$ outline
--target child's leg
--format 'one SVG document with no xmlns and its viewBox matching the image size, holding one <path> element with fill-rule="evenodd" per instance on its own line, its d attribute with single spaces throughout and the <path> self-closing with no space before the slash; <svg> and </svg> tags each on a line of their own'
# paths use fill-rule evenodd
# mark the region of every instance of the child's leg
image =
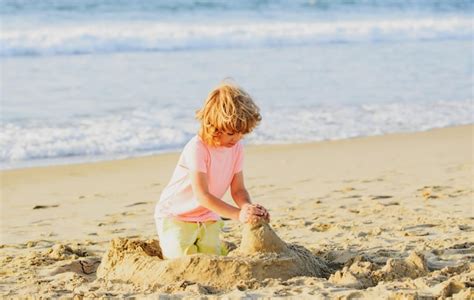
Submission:
<svg viewBox="0 0 474 300">
<path fill-rule="evenodd" d="M 227 249 L 220 240 L 219 235 L 221 230 L 223 226 L 223 221 L 220 220 L 215 222 L 208 222 L 200 223 L 199 227 L 200 227 L 198 238 L 196 243 L 197 247 L 199 253 L 203 253 L 219 255 L 227 255 Z"/>
<path fill-rule="evenodd" d="M 169 259 L 191 254 L 194 254 L 198 252 L 198 248 L 195 244 L 198 237 L 199 230 L 198 223 L 184 222 L 167 218 L 157 220 L 157 228 L 160 244 L 164 258 L 168 258 Z"/>
</svg>

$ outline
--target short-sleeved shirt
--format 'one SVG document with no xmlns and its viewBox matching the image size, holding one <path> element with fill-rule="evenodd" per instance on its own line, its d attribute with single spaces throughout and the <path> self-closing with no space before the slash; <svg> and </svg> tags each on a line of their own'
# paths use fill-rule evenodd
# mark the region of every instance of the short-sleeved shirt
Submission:
<svg viewBox="0 0 474 300">
<path fill-rule="evenodd" d="M 165 187 L 155 208 L 155 218 L 160 219 L 166 217 L 171 217 L 182 221 L 201 222 L 220 219 L 219 215 L 201 205 L 192 188 L 191 181 L 191 172 L 202 172 L 207 174 L 208 189 L 211 194 L 218 198 L 222 198 L 228 189 L 230 185 L 234 175 L 242 170 L 243 160 L 243 146 L 241 142 L 236 143 L 233 147 L 212 147 L 205 144 L 199 136 L 194 136 L 185 146 L 182 152 L 169 184 Z"/>
</svg>

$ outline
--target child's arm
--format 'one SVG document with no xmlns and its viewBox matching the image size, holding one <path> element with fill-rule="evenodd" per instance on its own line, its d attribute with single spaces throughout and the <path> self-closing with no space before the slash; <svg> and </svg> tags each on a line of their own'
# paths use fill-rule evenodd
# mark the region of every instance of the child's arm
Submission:
<svg viewBox="0 0 474 300">
<path fill-rule="evenodd" d="M 243 173 L 242 171 L 234 174 L 231 184 L 231 195 L 236 204 L 242 209 L 247 205 L 251 205 L 252 203 L 248 192 L 245 186 Z M 258 216 L 262 217 L 268 221 L 270 216 L 267 210 L 262 206 L 258 204 L 252 205 L 252 206 L 256 207 L 259 211 L 257 215 Z"/>
<path fill-rule="evenodd" d="M 231 195 L 233 199 L 240 209 L 245 204 L 251 204 L 251 201 L 250 196 L 244 185 L 244 178 L 243 173 L 242 171 L 235 174 L 234 175 L 231 184 Z"/>
<path fill-rule="evenodd" d="M 262 213 L 260 209 L 256 207 L 248 207 L 245 211 L 228 204 L 220 199 L 211 194 L 208 189 L 208 184 L 207 177 L 206 173 L 200 172 L 191 172 L 192 187 L 201 205 L 209 210 L 213 211 L 221 216 L 229 218 L 234 220 L 238 220 L 242 222 L 247 222 L 252 215 L 258 215 Z"/>
</svg>

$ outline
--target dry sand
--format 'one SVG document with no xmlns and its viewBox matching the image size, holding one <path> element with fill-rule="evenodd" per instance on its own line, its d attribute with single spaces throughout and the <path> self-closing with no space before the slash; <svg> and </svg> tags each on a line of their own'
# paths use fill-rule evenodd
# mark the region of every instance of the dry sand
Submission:
<svg viewBox="0 0 474 300">
<path fill-rule="evenodd" d="M 178 297 L 212 297 L 246 298 L 292 296 L 296 299 L 354 298 L 379 299 L 434 299 L 441 298 L 468 299 L 473 297 L 474 278 L 473 125 L 410 133 L 307 144 L 247 147 L 245 164 L 246 184 L 254 200 L 267 207 L 272 215 L 271 227 L 245 226 L 227 220 L 222 237 L 233 249 L 227 258 L 197 254 L 168 262 L 161 259 L 153 218 L 153 209 L 160 192 L 167 183 L 179 154 L 170 154 L 108 162 L 15 170 L 1 172 L 1 198 L 0 295 L 10 297 L 145 297 L 172 294 Z"/>
</svg>

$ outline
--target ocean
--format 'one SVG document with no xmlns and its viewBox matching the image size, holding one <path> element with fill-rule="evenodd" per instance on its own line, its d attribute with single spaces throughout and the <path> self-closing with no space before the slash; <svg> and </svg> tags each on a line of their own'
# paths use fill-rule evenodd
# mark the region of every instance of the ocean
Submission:
<svg viewBox="0 0 474 300">
<path fill-rule="evenodd" d="M 7 169 L 116 159 L 177 151 L 197 132 L 198 125 L 194 117 L 210 90 L 225 79 L 233 80 L 249 92 L 261 109 L 263 120 L 259 127 L 244 140 L 246 144 L 296 143 L 339 139 L 399 132 L 410 132 L 474 123 L 473 82 L 473 6 L 471 1 L 413 0 L 229 1 L 217 0 L 207 1 L 41 0 L 0 0 L 1 35 L 0 44 L 1 80 L 0 169 Z"/>
</svg>

